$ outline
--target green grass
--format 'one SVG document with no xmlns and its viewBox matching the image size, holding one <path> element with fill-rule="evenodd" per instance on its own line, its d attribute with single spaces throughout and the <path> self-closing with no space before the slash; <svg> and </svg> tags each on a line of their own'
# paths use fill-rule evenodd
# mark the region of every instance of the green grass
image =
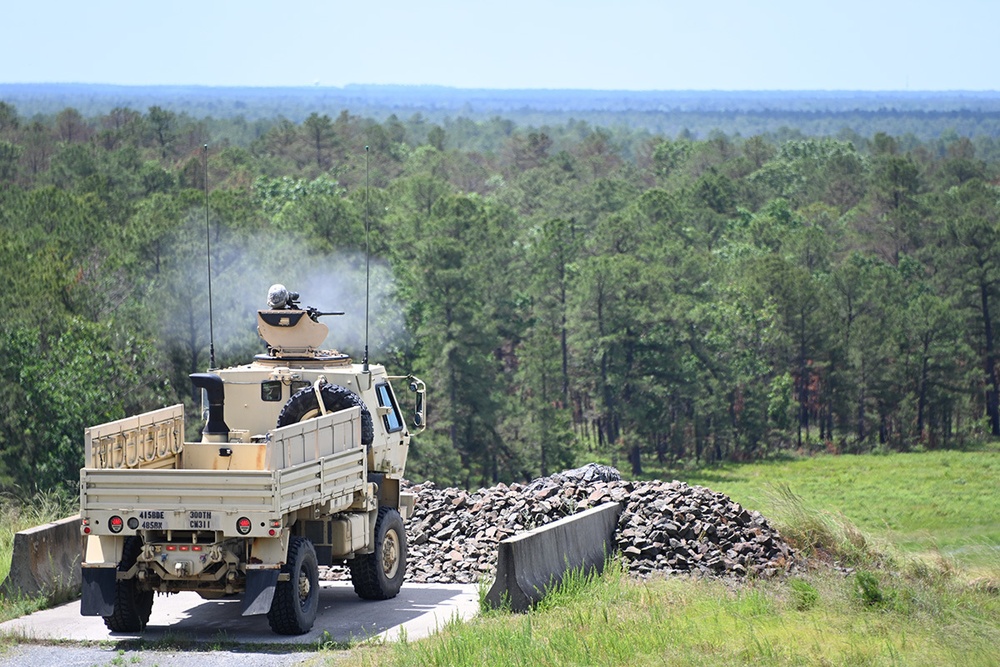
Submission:
<svg viewBox="0 0 1000 667">
<path fill-rule="evenodd" d="M 15 534 L 22 530 L 67 517 L 79 511 L 78 499 L 65 493 L 53 491 L 54 492 L 38 492 L 29 497 L 21 497 L 12 494 L 0 495 L 0 581 L 6 579 L 10 569 Z M 33 598 L 10 598 L 0 595 L 0 621 L 16 618 L 46 607 L 52 602 L 62 602 L 63 600 L 51 601 L 43 597 Z"/>
<path fill-rule="evenodd" d="M 738 587 L 720 581 L 679 578 L 641 582 L 612 567 L 602 577 L 558 594 L 534 611 L 519 615 L 492 611 L 468 622 L 450 624 L 435 636 L 419 642 L 357 647 L 348 657 L 328 656 L 327 664 L 350 665 L 711 665 L 996 665 L 996 646 L 1000 645 L 1000 600 L 995 591 L 979 590 L 937 578 L 897 577 L 884 573 L 867 573 L 864 589 L 856 576 L 847 577 L 827 571 L 789 580 L 751 582 Z"/>
<path fill-rule="evenodd" d="M 1000 447 L 996 444 L 971 451 L 937 451 L 875 455 L 824 455 L 747 464 L 730 464 L 691 471 L 662 471 L 663 477 L 703 486 L 725 493 L 748 508 L 757 509 L 780 524 L 788 496 L 800 498 L 806 506 L 845 518 L 865 532 L 879 535 L 906 553 L 933 557 L 944 556 L 964 568 L 990 567 L 1000 561 Z"/>
<path fill-rule="evenodd" d="M 1000 626 L 1000 451 L 995 444 L 968 451 L 940 451 L 900 454 L 797 458 L 679 471 L 646 469 L 648 478 L 677 479 L 723 492 L 748 508 L 760 510 L 800 552 L 851 566 L 850 574 L 824 567 L 798 571 L 785 579 L 739 583 L 681 578 L 638 581 L 625 576 L 619 566 L 594 579 L 571 579 L 566 588 L 526 615 L 490 612 L 470 621 L 450 623 L 436 636 L 417 642 L 355 648 L 347 657 L 325 656 L 327 664 L 370 665 L 940 665 L 998 665 Z"/>
</svg>

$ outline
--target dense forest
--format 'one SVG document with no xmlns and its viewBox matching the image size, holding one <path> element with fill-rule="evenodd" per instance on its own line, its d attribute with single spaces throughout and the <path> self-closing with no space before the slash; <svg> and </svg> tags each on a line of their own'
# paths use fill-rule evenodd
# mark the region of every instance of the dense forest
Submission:
<svg viewBox="0 0 1000 667">
<path fill-rule="evenodd" d="M 208 247 L 211 253 L 215 348 L 219 365 L 241 362 L 262 349 L 252 317 L 273 282 L 301 291 L 303 303 L 351 313 L 331 322 L 333 346 L 360 357 L 364 330 L 366 222 L 372 257 L 371 357 L 397 372 L 415 372 L 429 383 L 430 428 L 413 441 L 408 475 L 467 486 L 533 478 L 596 456 L 639 470 L 654 458 L 666 464 L 750 459 L 786 449 L 839 452 L 956 446 L 987 434 L 1000 435 L 997 320 L 1000 315 L 1000 196 L 993 136 L 948 130 L 926 140 L 910 134 L 839 132 L 821 138 L 800 132 L 671 134 L 570 120 L 550 125 L 523 125 L 501 118 L 384 118 L 314 112 L 300 120 L 197 117 L 158 106 L 116 108 L 89 116 L 72 107 L 26 116 L 11 102 L 0 102 L 0 258 L 10 298 L 0 305 L 0 483 L 8 489 L 71 485 L 82 462 L 83 427 L 182 400 L 197 423 L 198 410 L 187 375 L 209 367 Z"/>
<path fill-rule="evenodd" d="M 796 136 L 833 137 L 848 141 L 882 132 L 898 138 L 905 145 L 953 134 L 972 138 L 982 159 L 1000 161 L 1000 93 L 993 91 L 709 91 L 515 90 L 464 89 L 434 86 L 349 85 L 342 87 L 266 87 L 130 86 L 82 84 L 0 84 L 0 99 L 17 107 L 22 117 L 51 116 L 71 107 L 90 119 L 121 108 L 145 110 L 155 105 L 182 118 L 203 120 L 214 139 L 246 147 L 285 119 L 299 125 L 313 113 L 335 117 L 342 111 L 382 121 L 394 116 L 408 126 L 407 142 L 420 141 L 422 124 L 436 124 L 446 131 L 447 148 L 471 152 L 501 151 L 510 126 L 527 127 L 599 126 L 613 133 L 618 146 L 628 152 L 626 141 L 644 143 L 652 134 L 704 139 L 716 131 L 747 137 L 765 133 L 779 140 Z"/>
</svg>

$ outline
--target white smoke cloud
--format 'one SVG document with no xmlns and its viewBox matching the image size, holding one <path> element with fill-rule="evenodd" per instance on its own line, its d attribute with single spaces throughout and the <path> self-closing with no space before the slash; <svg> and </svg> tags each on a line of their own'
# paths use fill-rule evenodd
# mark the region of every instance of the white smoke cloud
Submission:
<svg viewBox="0 0 1000 667">
<path fill-rule="evenodd" d="M 375 363 L 408 345 L 403 307 L 398 299 L 395 280 L 387 261 L 371 257 L 369 278 L 367 282 L 365 256 L 361 253 L 322 254 L 308 250 L 304 240 L 286 232 L 247 236 L 228 236 L 212 241 L 212 294 L 215 344 L 220 357 L 225 356 L 229 363 L 249 361 L 245 354 L 263 352 L 264 343 L 256 333 L 256 310 L 267 308 L 266 298 L 269 286 L 279 283 L 300 294 L 299 304 L 325 311 L 343 311 L 345 315 L 320 317 L 320 321 L 330 327 L 330 333 L 323 345 L 324 349 L 336 349 L 361 362 L 365 344 L 366 283 L 368 287 L 368 338 L 370 362 Z M 183 254 L 175 282 L 183 284 L 191 299 L 179 303 L 179 307 L 193 309 L 195 318 L 204 317 L 203 333 L 208 333 L 207 265 L 204 251 Z M 188 319 L 177 312 L 167 315 L 170 321 Z M 197 240 L 196 223 L 188 239 Z"/>
<path fill-rule="evenodd" d="M 364 255 L 334 255 L 314 258 L 297 273 L 298 282 L 285 286 L 300 293 L 299 305 L 316 307 L 322 311 L 343 311 L 345 315 L 324 317 L 320 320 L 330 327 L 330 333 L 323 346 L 346 352 L 359 359 L 363 356 L 366 324 L 366 290 L 368 295 L 368 340 L 370 355 L 373 361 L 388 353 L 391 349 L 405 344 L 406 335 L 403 309 L 396 297 L 395 281 L 389 265 L 381 260 L 371 260 L 367 281 Z"/>
</svg>

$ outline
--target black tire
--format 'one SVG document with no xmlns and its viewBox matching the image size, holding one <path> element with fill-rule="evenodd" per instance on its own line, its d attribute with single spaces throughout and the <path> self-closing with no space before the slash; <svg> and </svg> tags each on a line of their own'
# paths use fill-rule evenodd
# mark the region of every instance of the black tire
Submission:
<svg viewBox="0 0 1000 667">
<path fill-rule="evenodd" d="M 348 561 L 353 586 L 357 595 L 363 599 L 374 600 L 385 600 L 395 597 L 398 593 L 405 577 L 407 550 L 406 535 L 402 519 L 398 511 L 391 507 L 380 507 L 375 528 L 375 549 L 373 553 L 358 556 Z"/>
<path fill-rule="evenodd" d="M 112 615 L 103 617 L 106 627 L 113 632 L 133 633 L 142 631 L 150 618 L 154 594 L 152 590 L 141 590 L 136 579 L 116 580 L 114 607 Z M 118 566 L 118 571 L 127 571 L 134 565 L 142 549 L 142 540 L 137 536 L 125 537 L 122 558 Z"/>
<path fill-rule="evenodd" d="M 374 437 L 373 421 L 370 412 L 362 399 L 357 394 L 342 386 L 331 384 L 323 384 L 321 388 L 325 409 L 329 412 L 335 412 L 357 406 L 361 411 L 361 434 L 362 444 L 367 446 L 372 444 Z M 321 415 L 313 386 L 306 387 L 293 394 L 283 407 L 278 418 L 277 427 L 282 427 Z"/>
<path fill-rule="evenodd" d="M 289 543 L 287 560 L 280 572 L 290 574 L 289 581 L 279 581 L 276 585 L 271 607 L 267 615 L 271 629 L 278 634 L 291 635 L 303 634 L 311 630 L 317 616 L 319 591 L 317 556 L 312 542 L 303 537 L 292 536 Z"/>
</svg>

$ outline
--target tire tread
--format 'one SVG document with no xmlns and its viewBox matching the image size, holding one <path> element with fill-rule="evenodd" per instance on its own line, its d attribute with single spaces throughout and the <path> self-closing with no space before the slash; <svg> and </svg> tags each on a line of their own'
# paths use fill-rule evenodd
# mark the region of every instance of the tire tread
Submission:
<svg viewBox="0 0 1000 667">
<path fill-rule="evenodd" d="M 112 615 L 103 617 L 106 627 L 112 632 L 120 632 L 124 633 L 141 632 L 148 622 L 151 612 L 153 601 L 153 591 L 148 591 L 136 593 L 135 588 L 137 582 L 134 579 L 115 581 L 115 592 L 114 609 Z M 141 538 L 134 536 L 125 537 L 122 554 L 117 570 L 126 571 L 134 565 L 142 548 Z"/>
<path fill-rule="evenodd" d="M 348 562 L 353 586 L 356 593 L 360 598 L 370 600 L 385 600 L 395 597 L 405 576 L 407 550 L 405 528 L 397 510 L 392 507 L 384 506 L 379 508 L 375 532 L 376 549 L 372 553 L 358 556 Z M 400 556 L 399 572 L 394 580 L 387 580 L 384 575 L 381 563 L 381 547 L 385 531 L 389 523 L 398 525 Z"/>
<path fill-rule="evenodd" d="M 309 558 L 310 551 L 313 567 L 317 567 L 315 550 L 311 542 L 304 537 L 292 536 L 289 544 L 287 558 L 281 572 L 291 574 L 291 579 L 286 582 L 279 582 L 276 587 L 272 604 L 267 616 L 271 629 L 278 634 L 291 635 L 304 634 L 310 630 L 315 620 L 315 612 L 312 619 L 302 617 L 297 587 L 298 583 L 295 568 L 300 558 Z M 312 595 L 318 596 L 318 580 L 311 582 L 313 587 Z"/>
</svg>

